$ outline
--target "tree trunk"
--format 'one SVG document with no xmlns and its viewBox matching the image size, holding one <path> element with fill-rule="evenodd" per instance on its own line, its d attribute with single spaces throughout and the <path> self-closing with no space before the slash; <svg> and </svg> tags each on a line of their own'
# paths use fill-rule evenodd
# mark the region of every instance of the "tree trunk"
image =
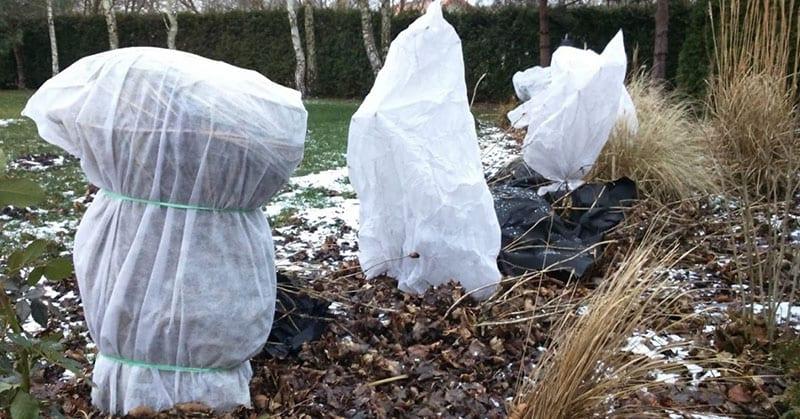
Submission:
<svg viewBox="0 0 800 419">
<path fill-rule="evenodd" d="M 377 74 L 382 66 L 382 61 L 378 53 L 375 41 L 372 27 L 371 14 L 369 9 L 368 0 L 358 0 L 358 7 L 360 11 L 361 17 L 362 35 L 367 56 L 374 74 L 377 75 Z"/>
<path fill-rule="evenodd" d="M 22 89 L 26 89 L 26 79 L 24 69 L 24 65 L 22 49 L 23 45 L 21 39 L 19 42 L 15 42 L 12 48 L 16 63 L 17 77 L 17 88 Z"/>
<path fill-rule="evenodd" d="M 313 92 L 317 72 L 316 63 L 316 52 L 314 26 L 314 8 L 311 0 L 305 0 L 305 6 L 304 23 L 306 47 L 306 90 L 309 95 Z"/>
<path fill-rule="evenodd" d="M 47 17 L 49 33 L 51 54 L 52 73 L 53 77 L 59 73 L 59 63 L 57 42 L 55 30 L 54 18 L 53 13 L 52 0 L 46 0 L 47 13 Z"/>
<path fill-rule="evenodd" d="M 652 74 L 653 79 L 658 80 L 664 80 L 666 77 L 666 63 L 668 47 L 669 0 L 658 0 L 655 19 L 655 39 L 653 63 Z"/>
<path fill-rule="evenodd" d="M 545 67 L 550 66 L 551 57 L 548 10 L 548 0 L 539 0 L 539 7 L 538 11 L 539 23 L 539 46 L 540 66 Z"/>
<path fill-rule="evenodd" d="M 167 45 L 169 49 L 176 50 L 176 39 L 178 31 L 177 8 L 177 0 L 168 0 L 166 15 L 167 15 L 168 22 Z"/>
<path fill-rule="evenodd" d="M 391 0 L 381 0 L 381 60 L 384 61 L 388 53 L 391 35 L 391 19 L 392 15 L 391 4 Z"/>
<path fill-rule="evenodd" d="M 286 0 L 286 5 L 290 26 L 291 38 L 296 60 L 295 79 L 296 89 L 304 96 L 306 95 L 305 78 L 305 74 L 306 70 L 305 65 L 305 58 L 301 42 L 295 7 L 294 0 Z"/>
<path fill-rule="evenodd" d="M 397 10 L 401 13 L 405 10 L 405 6 L 406 0 L 399 0 L 399 4 L 398 9 L 400 10 Z"/>
<path fill-rule="evenodd" d="M 102 4 L 105 17 L 107 25 L 109 40 L 109 46 L 111 50 L 119 48 L 119 44 L 116 19 L 115 14 L 113 7 L 113 0 L 102 0 Z"/>
</svg>

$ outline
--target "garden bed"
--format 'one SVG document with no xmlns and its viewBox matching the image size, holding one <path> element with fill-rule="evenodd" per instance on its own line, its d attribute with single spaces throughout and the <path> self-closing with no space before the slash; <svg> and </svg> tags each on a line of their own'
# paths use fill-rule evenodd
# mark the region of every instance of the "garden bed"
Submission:
<svg viewBox="0 0 800 419">
<path fill-rule="evenodd" d="M 273 228 L 278 268 L 304 285 L 300 291 L 330 302 L 328 328 L 320 339 L 306 344 L 299 353 L 280 360 L 263 354 L 252 359 L 254 375 L 251 385 L 254 407 L 229 413 L 223 417 L 434 417 L 506 417 L 512 401 L 548 345 L 553 322 L 564 310 L 585 316 L 582 297 L 590 295 L 604 275 L 643 234 L 660 224 L 668 242 L 687 254 L 674 266 L 662 271 L 663 281 L 686 292 L 679 307 L 691 320 L 664 330 L 640 330 L 622 351 L 663 358 L 680 367 L 678 372 L 652 371 L 650 389 L 610 404 L 619 408 L 640 406 L 671 417 L 774 416 L 786 384 L 779 367 L 790 359 L 769 355 L 765 326 L 740 319 L 741 296 L 751 291 L 737 280 L 733 249 L 744 241 L 740 225 L 741 202 L 722 196 L 702 196 L 663 206 L 644 200 L 629 211 L 627 220 L 613 232 L 593 276 L 573 287 L 555 278 L 543 279 L 520 292 L 510 293 L 516 279 L 506 278 L 499 297 L 480 304 L 464 298 L 460 287 L 448 284 L 418 297 L 402 293 L 391 278 L 365 279 L 357 262 L 358 203 L 347 179 L 344 157 L 347 123 L 357 104 L 321 101 L 310 104 L 309 142 L 304 163 L 289 184 L 264 210 Z M 14 102 L 0 107 L 0 147 L 6 151 L 8 173 L 34 180 L 45 187 L 48 200 L 38 208 L 3 208 L 1 255 L 35 238 L 55 240 L 64 254 L 70 254 L 76 226 L 96 190 L 84 180 L 77 161 L 39 140 L 30 121 L 15 118 L 12 111 L 25 97 L 3 95 L 0 100 Z M 52 317 L 45 328 L 30 320 L 24 330 L 34 335 L 61 334 L 66 354 L 90 374 L 96 350 L 88 335 L 74 277 L 57 283 L 39 283 Z M 49 406 L 42 411 L 49 416 L 84 417 L 104 416 L 91 407 L 89 382 L 58 366 L 48 366 L 34 377 L 33 393 Z M 480 122 L 479 135 L 485 171 L 493 175 L 519 152 L 517 142 L 487 121 Z M 778 313 L 783 339 L 776 348 L 789 347 L 800 330 L 800 312 L 788 302 Z M 792 246 L 800 246 L 800 195 L 787 204 Z M 197 404 L 186 404 L 160 416 L 215 416 Z M 782 224 L 778 220 L 756 213 L 756 231 L 765 236 Z M 548 311 L 549 302 L 558 302 L 558 310 Z"/>
</svg>

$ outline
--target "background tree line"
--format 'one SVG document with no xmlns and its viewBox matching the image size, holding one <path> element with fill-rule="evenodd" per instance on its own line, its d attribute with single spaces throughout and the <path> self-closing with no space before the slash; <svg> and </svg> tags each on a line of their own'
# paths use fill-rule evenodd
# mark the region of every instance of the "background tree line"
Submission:
<svg viewBox="0 0 800 419">
<path fill-rule="evenodd" d="M 199 6 L 186 0 L 162 0 L 137 9 L 148 13 L 124 13 L 127 0 L 1 0 L 25 5 L 17 9 L 0 8 L 0 87 L 37 87 L 56 71 L 56 62 L 65 66 L 84 56 L 119 46 L 145 45 L 176 48 L 256 70 L 279 83 L 296 87 L 311 95 L 331 97 L 362 97 L 370 88 L 392 38 L 418 16 L 423 4 L 385 0 L 374 3 L 358 0 L 346 5 L 305 0 L 278 0 L 282 6 L 250 0 L 238 10 L 196 13 L 191 6 L 207 8 L 205 1 Z M 469 89 L 485 74 L 477 90 L 477 100 L 504 101 L 512 96 L 511 76 L 515 72 L 540 63 L 551 46 L 557 46 L 568 32 L 576 45 L 600 50 L 620 27 L 625 31 L 626 45 L 635 65 L 650 68 L 659 55 L 663 57 L 663 75 L 668 82 L 693 92 L 703 87 L 702 80 L 707 72 L 709 47 L 704 40 L 707 4 L 703 1 L 673 0 L 669 2 L 668 31 L 656 31 L 656 4 L 650 1 L 589 5 L 567 2 L 563 5 L 550 4 L 540 16 L 541 4 L 476 7 L 458 0 L 445 1 L 446 16 L 462 38 Z M 657 32 L 668 41 L 669 48 L 655 55 Z M 46 10 L 50 1 L 56 11 L 48 21 Z M 225 7 L 234 8 L 229 0 Z M 541 48 L 547 40 L 547 50 Z"/>
</svg>

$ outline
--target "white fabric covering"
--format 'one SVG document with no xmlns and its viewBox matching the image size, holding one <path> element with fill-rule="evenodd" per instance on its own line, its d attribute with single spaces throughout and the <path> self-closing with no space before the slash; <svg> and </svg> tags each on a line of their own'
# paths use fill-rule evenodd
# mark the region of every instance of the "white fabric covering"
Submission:
<svg viewBox="0 0 800 419">
<path fill-rule="evenodd" d="M 512 79 L 512 83 L 515 89 L 516 94 L 520 101 L 525 102 L 544 91 L 550 85 L 550 67 L 546 67 L 534 66 L 534 67 L 515 73 Z"/>
<path fill-rule="evenodd" d="M 523 158 L 529 166 L 556 184 L 541 188 L 540 193 L 566 186 L 572 189 L 581 185 L 584 177 L 590 170 L 606 142 L 613 127 L 619 120 L 634 134 L 638 129 L 638 121 L 633 103 L 624 85 L 624 80 L 627 63 L 621 30 L 609 43 L 601 54 L 571 47 L 560 47 L 554 52 L 549 68 L 536 67 L 514 74 L 513 81 L 518 97 L 525 102 L 507 115 L 514 128 L 528 128 L 523 148 Z"/>
<path fill-rule="evenodd" d="M 500 278 L 496 260 L 500 245 L 500 232 L 490 193 L 484 179 L 474 121 L 468 105 L 460 38 L 443 17 L 440 4 L 437 0 L 429 6 L 427 12 L 408 27 L 392 42 L 384 67 L 380 72 L 371 91 L 352 119 L 349 134 L 347 158 L 350 179 L 360 199 L 359 261 L 370 278 L 385 273 L 398 280 L 400 290 L 421 294 L 429 287 L 456 280 L 477 298 L 484 298 L 492 294 Z M 418 258 L 406 257 L 414 253 L 420 254 Z"/>
<path fill-rule="evenodd" d="M 199 401 L 219 410 L 250 404 L 248 384 L 252 374 L 248 360 L 260 351 L 268 336 L 273 321 L 276 287 L 273 244 L 269 225 L 259 207 L 281 188 L 302 158 L 307 116 L 298 92 L 275 84 L 257 73 L 183 52 L 154 48 L 126 48 L 85 57 L 45 83 L 30 99 L 22 114 L 35 120 L 41 137 L 80 158 L 82 167 L 90 181 L 104 190 L 139 199 L 224 209 L 220 211 L 174 208 L 123 199 L 99 192 L 81 222 L 75 239 L 74 262 L 89 331 L 99 350 L 92 379 L 98 386 L 92 390 L 93 404 L 106 411 L 124 413 L 143 404 L 160 411 L 180 402 Z M 163 366 L 219 369 L 212 372 L 173 371 Z M 159 364 L 160 369 L 140 366 L 135 363 Z"/>
<path fill-rule="evenodd" d="M 536 66 L 526 70 L 515 73 L 512 79 L 513 86 L 518 97 L 523 103 L 509 112 L 507 116 L 513 127 L 519 129 L 526 128 L 530 122 L 530 116 L 535 114 L 537 102 L 533 98 L 545 93 L 551 82 L 550 71 L 551 67 L 544 67 Z M 638 120 L 635 107 L 627 88 L 623 85 L 617 117 L 617 124 L 628 129 L 631 135 L 635 136 L 638 131 Z"/>
</svg>

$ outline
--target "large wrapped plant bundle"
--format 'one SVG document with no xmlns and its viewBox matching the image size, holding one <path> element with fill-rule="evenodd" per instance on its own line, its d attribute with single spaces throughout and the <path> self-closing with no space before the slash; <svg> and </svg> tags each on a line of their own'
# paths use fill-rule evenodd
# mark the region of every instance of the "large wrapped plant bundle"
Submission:
<svg viewBox="0 0 800 419">
<path fill-rule="evenodd" d="M 200 401 L 214 408 L 225 409 L 250 402 L 248 384 L 252 374 L 248 360 L 262 348 L 272 325 L 276 293 L 273 244 L 268 222 L 259 208 L 283 186 L 302 157 L 307 115 L 298 92 L 273 83 L 257 73 L 186 53 L 154 48 L 126 48 L 84 58 L 44 84 L 32 97 L 22 113 L 36 121 L 41 137 L 78 157 L 89 180 L 101 188 L 82 220 L 75 239 L 75 268 L 88 327 L 99 351 L 94 368 L 93 404 L 107 411 L 123 413 L 142 405 L 161 410 L 181 402 Z"/>
<path fill-rule="evenodd" d="M 484 298 L 492 293 L 500 278 L 496 260 L 500 245 L 500 232 L 490 193 L 484 179 L 474 122 L 467 99 L 461 43 L 454 29 L 443 18 L 439 1 L 431 4 L 426 13 L 407 28 L 392 43 L 384 66 L 378 75 L 373 88 L 351 120 L 347 157 L 350 179 L 360 199 L 359 261 L 369 278 L 385 273 L 397 279 L 401 290 L 418 293 L 424 292 L 429 286 L 457 280 L 477 298 Z"/>
<path fill-rule="evenodd" d="M 523 145 L 523 158 L 527 165 L 554 183 L 540 188 L 539 192 L 543 193 L 561 188 L 574 189 L 583 184 L 583 177 L 590 171 L 618 120 L 622 120 L 629 130 L 635 131 L 638 127 L 634 106 L 624 86 L 625 74 L 627 63 L 621 30 L 609 43 L 601 54 L 571 47 L 559 47 L 552 56 L 550 69 L 535 68 L 514 76 L 515 88 L 520 99 L 527 101 L 508 115 L 513 126 L 520 128 L 526 126 L 528 130 Z"/>
</svg>

